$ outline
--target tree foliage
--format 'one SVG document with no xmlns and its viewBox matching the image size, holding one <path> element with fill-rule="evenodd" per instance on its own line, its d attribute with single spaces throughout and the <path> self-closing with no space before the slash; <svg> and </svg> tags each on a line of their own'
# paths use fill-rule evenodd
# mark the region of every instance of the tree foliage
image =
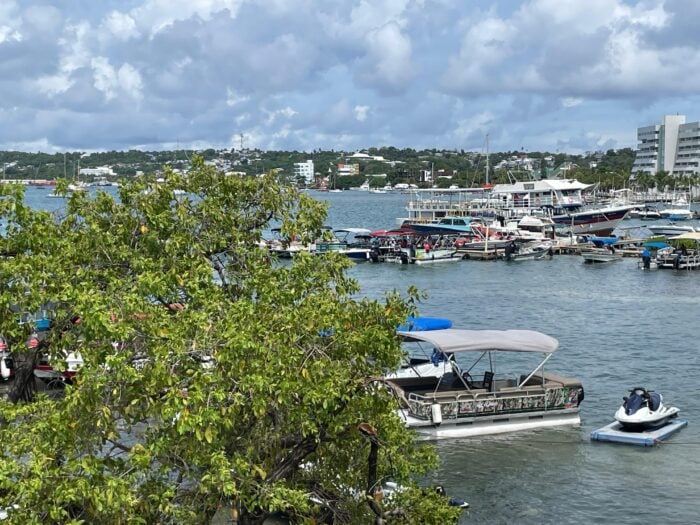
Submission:
<svg viewBox="0 0 700 525">
<path fill-rule="evenodd" d="M 15 380 L 8 400 L 0 403 L 0 508 L 12 507 L 8 523 L 207 523 L 219 505 L 229 505 L 240 513 L 241 523 L 259 523 L 275 512 L 286 512 L 296 523 L 321 516 L 334 523 L 371 523 L 375 517 L 363 494 L 367 493 L 369 441 L 357 428 L 362 422 L 378 430 L 379 447 L 376 480 L 391 478 L 410 487 L 414 476 L 436 466 L 433 450 L 418 446 L 395 414 L 395 401 L 375 378 L 398 365 L 402 352 L 393 331 L 411 310 L 410 300 L 391 293 L 381 302 L 358 298 L 358 285 L 344 274 L 348 263 L 338 256 L 301 256 L 288 266 L 277 262 L 258 244 L 272 221 L 286 234 L 313 240 L 320 232 L 326 211 L 322 204 L 277 183 L 273 176 L 254 179 L 222 176 L 198 158 L 187 177 L 166 170 L 165 183 L 144 180 L 121 187 L 118 200 L 106 193 L 72 195 L 61 218 L 26 206 L 20 186 L 0 186 L 0 282 L 0 333 L 8 339 L 18 360 L 18 372 L 31 370 L 39 351 L 48 352 L 57 367 L 68 352 L 79 351 L 85 365 L 59 397 L 31 390 L 31 373 Z M 437 498 L 418 501 L 416 489 L 402 493 L 401 523 L 454 523 L 457 512 Z M 54 321 L 38 351 L 24 345 L 34 327 L 18 322 L 20 314 L 49 306 Z"/>
</svg>

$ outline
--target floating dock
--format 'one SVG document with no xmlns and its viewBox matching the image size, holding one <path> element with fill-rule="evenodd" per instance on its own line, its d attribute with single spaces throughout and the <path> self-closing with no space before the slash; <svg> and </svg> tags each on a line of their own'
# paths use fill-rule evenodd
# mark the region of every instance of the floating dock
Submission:
<svg viewBox="0 0 700 525">
<path fill-rule="evenodd" d="M 592 432 L 590 436 L 592 440 L 599 441 L 614 442 L 644 446 L 653 446 L 665 440 L 688 424 L 688 420 L 676 419 L 664 426 L 654 430 L 635 432 L 622 430 L 622 425 L 618 422 L 614 422 Z"/>
</svg>

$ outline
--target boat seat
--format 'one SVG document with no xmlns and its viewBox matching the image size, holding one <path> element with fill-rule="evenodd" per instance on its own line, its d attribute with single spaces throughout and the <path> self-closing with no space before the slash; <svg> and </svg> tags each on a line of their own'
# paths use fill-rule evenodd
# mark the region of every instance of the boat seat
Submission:
<svg viewBox="0 0 700 525">
<path fill-rule="evenodd" d="M 490 392 L 493 388 L 494 373 L 488 370 L 484 372 L 484 375 L 482 383 L 483 388 Z"/>
</svg>

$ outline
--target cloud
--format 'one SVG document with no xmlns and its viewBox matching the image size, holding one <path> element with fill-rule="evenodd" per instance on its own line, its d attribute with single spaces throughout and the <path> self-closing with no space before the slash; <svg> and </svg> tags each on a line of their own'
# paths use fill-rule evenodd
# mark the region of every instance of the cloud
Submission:
<svg viewBox="0 0 700 525">
<path fill-rule="evenodd" d="M 110 33 L 116 39 L 125 41 L 139 36 L 139 33 L 135 19 L 129 14 L 116 11 L 113 11 L 104 18 L 103 25 L 104 29 Z"/>
<path fill-rule="evenodd" d="M 134 67 L 127 63 L 122 64 L 119 70 L 112 66 L 106 57 L 97 57 L 92 59 L 91 65 L 93 69 L 94 85 L 98 90 L 102 92 L 108 101 L 113 99 L 122 93 L 133 99 L 137 99 L 141 98 L 142 81 L 139 73 Z"/>
<path fill-rule="evenodd" d="M 227 95 L 226 102 L 227 106 L 232 107 L 247 101 L 251 97 L 239 94 L 234 90 L 227 86 Z"/>
<path fill-rule="evenodd" d="M 99 2 L 7 0 L 0 3 L 0 112 L 5 126 L 0 132 L 0 146 L 38 144 L 85 149 L 200 144 L 227 146 L 242 132 L 257 146 L 303 149 L 375 146 L 483 148 L 485 133 L 489 133 L 493 149 L 539 149 L 593 147 L 610 144 L 635 145 L 637 127 L 656 122 L 664 113 L 686 112 L 689 120 L 700 119 L 700 40 L 693 21 L 700 15 L 700 7 L 692 0 L 590 0 L 583 2 L 552 0 L 496 0 L 487 3 L 452 0 L 268 0 L 103 0 Z"/>
<path fill-rule="evenodd" d="M 411 81 L 414 75 L 414 70 L 411 60 L 412 47 L 410 38 L 402 32 L 398 23 L 391 22 L 366 34 L 366 45 L 367 53 L 360 61 L 357 70 L 357 75 L 361 82 L 367 85 L 375 87 L 385 93 L 392 93 L 404 90 L 407 83 Z"/>
<path fill-rule="evenodd" d="M 369 110 L 369 106 L 365 105 L 356 105 L 353 110 L 354 111 L 355 119 L 360 122 L 364 122 L 367 118 L 368 110 Z"/>
<path fill-rule="evenodd" d="M 569 108 L 577 106 L 583 103 L 585 101 L 581 98 L 573 97 L 565 97 L 561 99 L 561 106 L 565 108 Z"/>
<path fill-rule="evenodd" d="M 221 16 L 226 10 L 234 18 L 243 0 L 147 0 L 142 5 L 131 10 L 130 17 L 138 23 L 141 29 L 148 31 L 152 36 L 177 22 L 197 18 L 205 21 L 210 19 L 215 15 Z"/>
<path fill-rule="evenodd" d="M 564 97 L 592 97 L 596 98 L 650 96 L 661 90 L 672 93 L 689 93 L 700 88 L 700 58 L 696 47 L 678 46 L 669 51 L 653 45 L 654 35 L 668 30 L 674 18 L 666 10 L 666 4 L 659 2 L 626 3 L 621 0 L 592 0 L 585 2 L 563 2 L 556 0 L 535 0 L 525 3 L 507 16 L 499 16 L 494 10 L 478 21 L 463 19 L 460 50 L 450 56 L 448 68 L 443 80 L 445 88 L 461 95 L 483 95 L 489 92 L 513 93 L 517 92 L 550 93 Z"/>
</svg>

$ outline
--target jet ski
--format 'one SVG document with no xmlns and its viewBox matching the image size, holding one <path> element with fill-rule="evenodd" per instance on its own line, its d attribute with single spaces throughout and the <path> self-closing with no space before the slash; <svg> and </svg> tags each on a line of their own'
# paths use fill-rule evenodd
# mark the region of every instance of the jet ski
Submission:
<svg viewBox="0 0 700 525">
<path fill-rule="evenodd" d="M 633 431 L 640 431 L 654 429 L 661 427 L 668 423 L 671 418 L 677 416 L 679 409 L 675 407 L 668 407 L 663 405 L 663 395 L 646 389 L 642 387 L 636 387 L 630 390 L 630 395 L 623 397 L 623 404 L 615 414 L 615 418 L 622 426 L 624 430 Z"/>
</svg>

